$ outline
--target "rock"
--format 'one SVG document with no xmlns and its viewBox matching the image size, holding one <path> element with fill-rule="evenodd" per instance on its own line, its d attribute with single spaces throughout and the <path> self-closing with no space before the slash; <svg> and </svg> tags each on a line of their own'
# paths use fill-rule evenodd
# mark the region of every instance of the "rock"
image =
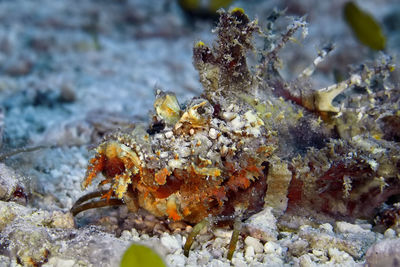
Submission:
<svg viewBox="0 0 400 267">
<path fill-rule="evenodd" d="M 254 248 L 251 246 L 247 246 L 245 250 L 245 256 L 246 260 L 250 261 L 248 260 L 250 260 L 254 257 L 255 253 Z"/>
<path fill-rule="evenodd" d="M 397 239 L 385 240 L 377 243 L 372 246 L 367 250 L 366 255 L 366 265 L 364 265 L 368 267 L 389 266 L 400 266 L 400 238 L 395 238 Z"/>
<path fill-rule="evenodd" d="M 313 267 L 318 265 L 311 259 L 311 258 L 309 254 L 306 254 L 302 255 L 299 259 L 299 266 L 302 267 Z"/>
<path fill-rule="evenodd" d="M 12 201 L 16 202 L 20 204 L 26 204 L 29 193 L 29 182 L 27 178 L 17 173 L 16 171 L 2 163 L 0 163 L 0 200 L 7 201 Z"/>
<path fill-rule="evenodd" d="M 208 266 L 217 267 L 230 267 L 230 263 L 227 261 L 226 260 L 224 261 L 218 259 L 215 259 L 211 260 L 211 261 Z"/>
<path fill-rule="evenodd" d="M 75 225 L 74 218 L 70 212 L 65 213 L 58 211 L 54 211 L 51 216 L 51 226 L 55 228 L 70 229 L 76 228 L 75 227 Z"/>
<path fill-rule="evenodd" d="M 73 222 L 69 213 L 40 211 L 19 205 L 13 202 L 6 202 L 0 201 L 0 228 L 1 232 L 0 241 L 2 245 L 2 253 L 14 260 L 18 259 L 27 266 L 32 262 L 39 265 L 43 264 L 51 258 L 55 257 L 63 260 L 52 259 L 54 262 L 69 264 L 71 260 L 78 261 L 84 265 L 103 266 L 113 266 L 120 260 L 122 255 L 131 242 L 116 238 L 116 237 L 110 234 L 102 232 L 97 227 L 90 227 L 79 229 L 73 229 Z"/>
<path fill-rule="evenodd" d="M 329 262 L 327 263 L 334 265 L 351 266 L 355 266 L 356 264 L 351 256 L 347 253 L 339 250 L 335 248 L 331 248 L 328 250 Z"/>
<path fill-rule="evenodd" d="M 293 242 L 289 242 L 288 245 L 287 243 L 288 249 L 291 255 L 297 256 L 297 257 L 307 253 L 309 244 L 306 240 L 300 239 L 297 240 Z M 270 251 L 270 249 L 265 246 L 264 247 L 265 252 Z"/>
<path fill-rule="evenodd" d="M 233 258 L 232 261 L 232 262 L 235 267 L 246 267 L 249 265 L 242 259 Z"/>
<path fill-rule="evenodd" d="M 264 264 L 259 266 L 264 266 L 279 267 L 284 266 L 284 263 L 282 259 L 274 255 L 270 254 L 268 255 L 266 255 L 263 260 Z"/>
<path fill-rule="evenodd" d="M 305 226 L 300 228 L 299 237 L 305 240 L 309 243 L 311 249 L 315 249 L 325 251 L 331 248 L 336 248 L 340 250 L 344 251 L 352 256 L 356 259 L 361 259 L 368 247 L 375 242 L 376 238 L 375 233 L 368 231 L 362 229 L 362 232 L 358 232 L 359 228 L 356 228 L 356 233 L 347 233 L 343 234 L 327 233 L 319 229 L 315 229 L 309 226 Z"/>
<path fill-rule="evenodd" d="M 10 258 L 2 255 L 0 255 L 0 266 L 4 267 L 6 266 L 10 266 Z"/>
<path fill-rule="evenodd" d="M 76 261 L 71 259 L 65 259 L 58 257 L 51 257 L 46 264 L 42 265 L 44 267 L 71 267 L 76 266 Z"/>
<path fill-rule="evenodd" d="M 167 255 L 166 259 L 165 259 L 169 266 L 174 266 L 178 267 L 185 266 L 185 256 L 183 255 L 173 254 L 169 254 L 171 255 Z"/>
<path fill-rule="evenodd" d="M 323 223 L 325 224 L 321 224 L 319 227 L 319 229 L 323 232 L 329 233 L 333 233 L 333 229 L 332 225 L 328 223 Z"/>
<path fill-rule="evenodd" d="M 0 201 L 0 231 L 1 231 L 18 216 L 23 216 L 29 213 L 29 209 L 23 206 L 10 202 L 11 203 Z"/>
<path fill-rule="evenodd" d="M 271 242 L 267 242 L 264 246 L 264 252 L 267 254 L 274 254 L 281 255 L 282 253 L 282 249 L 280 245 L 275 242 L 269 241 Z"/>
<path fill-rule="evenodd" d="M 164 234 L 161 238 L 160 240 L 162 245 L 171 253 L 173 253 L 178 250 L 182 248 L 182 244 L 179 242 L 175 236 L 172 236 L 168 234 Z"/>
<path fill-rule="evenodd" d="M 246 221 L 245 226 L 251 236 L 265 242 L 268 241 L 276 241 L 278 235 L 276 223 L 276 219 L 273 214 L 271 207 L 265 207 L 264 210 L 252 216 Z"/>
<path fill-rule="evenodd" d="M 369 231 L 364 229 L 360 226 L 355 224 L 352 224 L 347 222 L 339 221 L 340 222 L 336 222 L 336 228 L 337 232 L 342 233 L 367 233 L 371 231 Z"/>
<path fill-rule="evenodd" d="M 254 248 L 254 252 L 257 253 L 262 253 L 264 249 L 263 245 L 261 244 L 260 240 L 257 239 L 250 236 L 248 236 L 244 241 L 247 246 L 252 246 Z"/>
<path fill-rule="evenodd" d="M 396 236 L 396 231 L 390 228 L 388 229 L 384 232 L 385 239 L 386 238 L 395 238 Z"/>
</svg>

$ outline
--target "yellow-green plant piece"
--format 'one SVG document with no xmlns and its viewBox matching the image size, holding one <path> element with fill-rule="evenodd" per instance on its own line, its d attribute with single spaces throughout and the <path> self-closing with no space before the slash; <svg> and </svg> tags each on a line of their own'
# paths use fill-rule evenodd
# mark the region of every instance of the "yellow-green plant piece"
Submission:
<svg viewBox="0 0 400 267">
<path fill-rule="evenodd" d="M 347 2 L 344 6 L 344 17 L 348 25 L 349 25 L 356 36 L 361 43 L 375 50 L 383 50 L 385 47 L 386 39 L 378 22 L 369 14 L 360 9 L 355 3 L 351 2 Z"/>
<path fill-rule="evenodd" d="M 145 266 L 160 267 L 166 267 L 166 265 L 162 259 L 155 251 L 148 247 L 144 245 L 136 244 L 132 244 L 125 252 L 120 263 L 120 267 L 141 267 Z"/>
</svg>

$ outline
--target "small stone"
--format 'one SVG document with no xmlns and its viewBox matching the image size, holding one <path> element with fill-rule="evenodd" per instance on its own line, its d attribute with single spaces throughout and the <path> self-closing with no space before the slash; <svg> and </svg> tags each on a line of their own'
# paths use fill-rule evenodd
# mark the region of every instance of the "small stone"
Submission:
<svg viewBox="0 0 400 267">
<path fill-rule="evenodd" d="M 279 267 L 284 266 L 284 263 L 282 259 L 272 254 L 267 254 L 269 255 L 265 255 L 265 258 L 264 256 L 263 261 L 264 265 L 256 265 L 259 266 L 264 266 Z"/>
<path fill-rule="evenodd" d="M 264 249 L 263 245 L 261 244 L 260 240 L 257 239 L 250 236 L 249 236 L 247 237 L 246 237 L 245 241 L 244 241 L 247 246 L 252 246 L 254 249 L 255 253 L 262 253 Z"/>
<path fill-rule="evenodd" d="M 231 121 L 230 122 L 231 126 L 233 131 L 237 131 L 243 128 L 245 124 L 245 122 L 241 120 L 241 118 L 242 117 L 238 116 L 236 117 Z"/>
<path fill-rule="evenodd" d="M 160 158 L 167 158 L 168 156 L 168 152 L 164 151 L 160 153 Z"/>
<path fill-rule="evenodd" d="M 245 250 L 245 256 L 246 260 L 252 259 L 254 257 L 255 253 L 254 248 L 251 246 L 247 246 L 247 248 Z"/>
<path fill-rule="evenodd" d="M 233 231 L 221 228 L 218 228 L 213 231 L 213 235 L 216 237 L 219 237 L 225 239 L 230 239 L 232 235 L 232 233 Z"/>
<path fill-rule="evenodd" d="M 172 131 L 169 131 L 165 132 L 165 137 L 168 139 L 172 138 L 174 134 L 173 133 Z"/>
<path fill-rule="evenodd" d="M 168 254 L 165 259 L 168 264 L 168 266 L 175 266 L 179 267 L 181 266 L 185 266 L 185 257 L 184 255 L 176 254 Z"/>
<path fill-rule="evenodd" d="M 384 232 L 384 236 L 387 238 L 396 238 L 396 231 L 390 228 L 388 229 Z"/>
<path fill-rule="evenodd" d="M 60 101 L 66 102 L 69 103 L 74 102 L 76 99 L 77 98 L 76 93 L 74 89 L 71 84 L 65 83 L 63 83 L 60 89 Z"/>
<path fill-rule="evenodd" d="M 0 255 L 0 266 L 11 266 L 10 263 L 11 262 L 10 258 L 6 256 Z"/>
<path fill-rule="evenodd" d="M 278 235 L 276 223 L 276 219 L 273 214 L 271 207 L 266 207 L 265 209 L 249 218 L 246 223 L 246 227 L 252 237 L 256 238 L 262 241 L 276 241 Z"/>
<path fill-rule="evenodd" d="M 190 156 L 191 154 L 191 149 L 188 147 L 186 147 L 182 146 L 184 147 L 179 147 L 178 149 L 178 153 L 181 158 L 185 158 Z"/>
<path fill-rule="evenodd" d="M 233 265 L 236 267 L 247 267 L 248 265 L 243 259 L 239 259 L 234 257 L 232 260 Z"/>
<path fill-rule="evenodd" d="M 364 229 L 358 225 L 353 224 L 346 222 L 336 222 L 336 230 L 340 233 L 365 233 L 370 231 Z"/>
<path fill-rule="evenodd" d="M 173 236 L 168 235 L 170 234 L 166 234 L 162 236 L 160 240 L 162 245 L 170 252 L 172 253 L 178 250 L 179 249 L 181 249 L 181 245 L 177 239 Z"/>
<path fill-rule="evenodd" d="M 212 127 L 209 131 L 209 137 L 212 139 L 216 139 L 218 136 L 218 132 L 213 128 Z"/>
<path fill-rule="evenodd" d="M 282 249 L 280 245 L 272 241 L 268 241 L 264 246 L 264 252 L 268 254 L 270 253 L 279 254 L 279 255 L 282 254 Z"/>
<path fill-rule="evenodd" d="M 132 237 L 132 235 L 130 231 L 126 230 L 124 230 L 121 234 L 120 238 L 126 240 L 130 240 Z"/>
<path fill-rule="evenodd" d="M 325 255 L 325 252 L 319 249 L 313 249 L 312 252 L 316 257 L 321 257 Z"/>
<path fill-rule="evenodd" d="M 224 112 L 222 115 L 224 119 L 228 121 L 233 120 L 236 116 L 237 118 L 237 114 L 234 112 Z"/>
<path fill-rule="evenodd" d="M 208 264 L 207 264 L 208 266 L 219 267 L 230 267 L 230 263 L 226 261 L 223 261 L 218 259 L 214 259 Z"/>
<path fill-rule="evenodd" d="M 54 211 L 51 216 L 52 221 L 51 226 L 55 228 L 67 229 L 71 229 L 75 228 L 75 224 L 73 215 L 69 212 L 65 213 L 58 211 Z"/>
<path fill-rule="evenodd" d="M 70 267 L 75 266 L 76 262 L 75 260 L 69 259 L 64 259 L 57 257 L 51 257 L 48 262 L 48 263 L 41 265 L 44 267 Z"/>
<path fill-rule="evenodd" d="M 134 237 L 139 238 L 139 234 L 135 228 L 133 228 L 132 227 L 131 232 L 132 237 Z"/>
<path fill-rule="evenodd" d="M 341 264 L 349 266 L 348 265 L 350 264 L 346 264 L 344 263 L 354 262 L 354 261 L 351 256 L 347 253 L 336 248 L 329 248 L 328 250 L 328 254 L 331 262 L 334 264 Z"/>
<path fill-rule="evenodd" d="M 28 179 L 19 174 L 13 169 L 2 163 L 0 163 L 0 200 L 17 202 L 19 204 L 25 205 L 27 201 L 29 193 L 28 186 Z"/>
<path fill-rule="evenodd" d="M 313 267 L 318 265 L 314 262 L 312 260 L 310 256 L 311 255 L 306 254 L 304 255 L 302 255 L 299 259 L 299 266 L 302 267 Z"/>
<path fill-rule="evenodd" d="M 400 262 L 400 238 L 395 238 L 397 239 L 384 240 L 375 244 L 368 249 L 365 256 L 366 262 L 365 266 L 369 267 L 390 266 L 398 266 Z"/>
<path fill-rule="evenodd" d="M 306 240 L 302 239 L 299 239 L 295 241 L 289 241 L 289 243 L 287 245 L 288 249 L 290 253 L 291 254 L 297 257 L 307 253 L 309 244 Z"/>
<path fill-rule="evenodd" d="M 200 266 L 207 266 L 213 257 L 208 250 L 199 250 L 189 254 L 188 265 L 185 266 L 191 266 L 195 267 Z M 195 255 L 197 259 L 197 261 L 191 259 L 191 255 L 192 256 Z M 189 264 L 193 262 L 196 264 L 192 265 L 191 265 Z"/>
<path fill-rule="evenodd" d="M 323 224 L 322 223 L 319 227 L 319 228 L 321 231 L 322 232 L 329 233 L 333 233 L 333 226 L 331 224 L 327 223 Z"/>
</svg>

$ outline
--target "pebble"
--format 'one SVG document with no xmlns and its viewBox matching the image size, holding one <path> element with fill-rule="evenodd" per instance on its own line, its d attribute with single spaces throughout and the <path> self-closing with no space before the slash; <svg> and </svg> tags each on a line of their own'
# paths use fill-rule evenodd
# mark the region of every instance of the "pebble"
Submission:
<svg viewBox="0 0 400 267">
<path fill-rule="evenodd" d="M 68 259 L 70 260 L 60 258 L 58 257 L 53 257 L 49 259 L 48 263 L 41 265 L 44 267 L 72 267 L 76 265 L 76 264 L 75 260 Z"/>
<path fill-rule="evenodd" d="M 230 263 L 227 261 L 223 261 L 218 259 L 214 259 L 206 266 L 215 267 L 230 267 Z"/>
<path fill-rule="evenodd" d="M 339 221 L 340 222 L 336 222 L 336 230 L 340 233 L 362 233 L 371 232 L 368 230 L 366 230 L 361 227 L 361 226 L 353 224 L 347 222 Z"/>
<path fill-rule="evenodd" d="M 172 253 L 178 250 L 179 249 L 181 249 L 181 245 L 177 239 L 173 236 L 167 235 L 169 234 L 164 234 L 161 238 L 160 240 L 162 245 L 170 252 Z"/>
<path fill-rule="evenodd" d="M 315 262 L 313 262 L 310 256 L 311 255 L 305 254 L 300 257 L 299 258 L 299 266 L 302 267 L 312 267 L 317 266 Z"/>
<path fill-rule="evenodd" d="M 210 128 L 209 133 L 209 137 L 212 139 L 216 139 L 218 137 L 218 133 L 214 128 Z"/>
<path fill-rule="evenodd" d="M 253 258 L 255 254 L 254 248 L 251 246 L 247 246 L 245 250 L 245 256 L 246 260 L 249 260 Z"/>
<path fill-rule="evenodd" d="M 246 227 L 251 236 L 256 238 L 262 241 L 277 241 L 278 232 L 276 224 L 276 219 L 272 212 L 272 208 L 267 206 L 264 210 L 252 216 L 248 219 L 246 223 Z"/>
<path fill-rule="evenodd" d="M 13 201 L 18 203 L 22 205 L 26 205 L 26 199 L 25 195 L 29 195 L 28 184 L 28 179 L 25 177 L 19 174 L 13 169 L 2 163 L 0 163 L 0 201 Z"/>
<path fill-rule="evenodd" d="M 270 241 L 271 242 L 267 242 L 264 246 L 264 252 L 268 254 L 271 253 L 273 253 L 281 255 L 282 253 L 282 249 L 279 244 L 278 244 L 274 242 Z"/>
<path fill-rule="evenodd" d="M 244 260 L 240 259 L 238 259 L 234 257 L 232 260 L 233 265 L 236 267 L 247 267 L 248 265 Z"/>
<path fill-rule="evenodd" d="M 262 253 L 264 249 L 263 245 L 261 244 L 260 240 L 257 239 L 250 236 L 249 236 L 247 237 L 246 237 L 245 241 L 244 241 L 247 246 L 252 246 L 254 249 L 255 253 Z"/>
<path fill-rule="evenodd" d="M 175 267 L 185 266 L 185 257 L 184 255 L 176 254 L 170 254 L 166 256 L 166 261 L 168 264 L 168 266 L 177 266 Z"/>
<path fill-rule="evenodd" d="M 388 229 L 384 232 L 384 236 L 387 238 L 396 238 L 396 231 L 390 228 Z"/>
<path fill-rule="evenodd" d="M 0 255 L 0 266 L 11 266 L 11 262 L 10 264 L 11 261 L 10 258 L 6 256 Z"/>
<path fill-rule="evenodd" d="M 51 216 L 51 221 L 52 219 L 51 225 L 55 228 L 67 229 L 71 229 L 75 228 L 75 225 L 74 218 L 70 212 L 65 213 L 58 211 L 54 211 Z"/>
<path fill-rule="evenodd" d="M 336 248 L 329 248 L 328 251 L 328 253 L 330 260 L 336 264 L 343 264 L 349 261 L 353 261 L 353 260 L 349 254 Z"/>
<path fill-rule="evenodd" d="M 167 131 L 165 134 L 165 136 L 167 139 L 172 138 L 174 134 L 173 133 L 172 131 Z"/>
<path fill-rule="evenodd" d="M 332 225 L 328 223 L 323 223 L 325 224 L 321 224 L 319 227 L 319 229 L 322 231 L 320 232 L 333 233 L 333 227 Z"/>
<path fill-rule="evenodd" d="M 366 262 L 365 266 L 368 267 L 391 266 L 399 266 L 400 260 L 400 237 L 395 239 L 384 240 L 375 244 L 368 249 L 365 256 Z"/>
<path fill-rule="evenodd" d="M 121 234 L 120 238 L 124 240 L 130 240 L 132 237 L 132 235 L 130 231 L 126 230 L 124 230 Z"/>
<path fill-rule="evenodd" d="M 213 235 L 216 237 L 221 237 L 219 238 L 228 239 L 228 241 L 231 237 L 233 232 L 232 230 L 228 230 L 220 228 L 218 230 L 218 228 L 213 231 Z"/>
<path fill-rule="evenodd" d="M 323 250 L 317 249 L 313 249 L 312 252 L 316 257 L 320 257 L 324 256 L 325 252 Z"/>
<path fill-rule="evenodd" d="M 263 261 L 264 265 L 260 265 L 262 266 L 277 267 L 285 266 L 283 260 L 278 257 L 274 256 L 276 255 L 268 254 L 270 255 L 265 255 L 265 258 L 264 256 Z"/>
</svg>

